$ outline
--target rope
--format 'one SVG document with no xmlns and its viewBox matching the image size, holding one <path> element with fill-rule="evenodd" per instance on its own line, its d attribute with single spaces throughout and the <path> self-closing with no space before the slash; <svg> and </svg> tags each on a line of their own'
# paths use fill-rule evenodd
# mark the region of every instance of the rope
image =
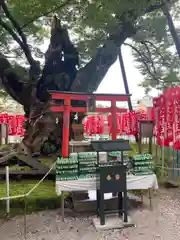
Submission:
<svg viewBox="0 0 180 240">
<path fill-rule="evenodd" d="M 27 238 L 27 220 L 26 216 L 27 208 L 27 196 L 29 196 L 41 183 L 47 176 L 51 171 L 54 167 L 56 163 L 57 162 L 54 162 L 51 167 L 41 180 L 30 190 L 25 194 L 14 196 L 12 196 L 0 198 L 0 200 L 15 199 L 20 198 L 24 198 L 24 239 L 26 240 Z M 0 225 L 1 228 L 7 221 L 12 219 L 13 217 L 14 216 L 10 217 L 9 215 L 6 215 L 4 220 L 3 221 Z"/>
<path fill-rule="evenodd" d="M 13 199 L 21 198 L 29 196 L 40 184 L 47 176 L 52 170 L 54 167 L 56 163 L 57 162 L 54 162 L 51 167 L 41 180 L 30 190 L 25 194 L 18 195 L 14 196 L 4 197 L 0 198 L 0 201 L 4 200 Z"/>
</svg>

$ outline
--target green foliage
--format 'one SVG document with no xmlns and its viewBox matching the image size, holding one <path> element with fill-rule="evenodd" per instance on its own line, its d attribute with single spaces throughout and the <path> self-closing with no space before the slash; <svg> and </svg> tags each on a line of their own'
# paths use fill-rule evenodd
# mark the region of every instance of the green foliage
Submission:
<svg viewBox="0 0 180 240">
<path fill-rule="evenodd" d="M 60 207 L 60 197 L 57 196 L 55 190 L 55 183 L 52 181 L 45 180 L 47 181 L 42 182 L 26 199 L 27 205 L 27 214 L 29 214 L 37 211 L 49 209 L 55 209 Z M 25 180 L 21 181 L 16 181 L 10 182 L 10 196 L 15 196 L 27 193 L 30 190 L 37 184 L 37 181 L 33 180 Z M 16 199 L 10 200 L 11 205 L 11 214 L 12 216 L 22 214 L 24 213 L 24 198 L 19 198 L 21 199 Z M 5 197 L 6 191 L 5 182 L 0 182 L 0 197 Z M 0 217 L 2 217 L 5 213 L 5 201 L 0 201 Z"/>
<path fill-rule="evenodd" d="M 70 32 L 72 40 L 78 48 L 80 55 L 80 60 L 81 64 L 85 64 L 95 53 L 97 48 L 103 45 L 104 41 L 108 38 L 110 34 L 120 31 L 120 26 L 123 21 L 133 21 L 133 25 L 139 29 L 131 45 L 138 50 L 133 52 L 137 66 L 145 77 L 145 79 L 141 85 L 148 91 L 153 87 L 161 89 L 177 84 L 179 76 L 178 70 L 179 66 L 179 59 L 172 52 L 173 41 L 167 27 L 167 22 L 161 10 L 144 15 L 145 9 L 155 4 L 162 2 L 158 0 L 133 0 L 129 1 L 121 0 L 93 0 L 89 1 L 83 0 L 54 0 L 50 1 L 44 0 L 29 0 L 28 2 L 23 0 L 12 0 L 7 2 L 8 9 L 14 18 L 15 18 L 27 37 L 27 40 L 34 57 L 42 60 L 45 49 L 41 50 L 40 46 L 49 36 L 49 30 L 51 17 L 55 14 L 61 19 L 62 24 L 65 24 Z M 23 52 L 19 45 L 15 42 L 11 35 L 0 25 L 0 51 L 7 55 L 11 55 L 10 59 L 13 63 L 19 61 L 21 62 L 25 60 Z M 172 10 L 173 16 L 178 18 L 179 8 L 178 1 L 170 1 L 171 5 L 175 6 Z M 13 31 L 17 32 L 12 23 L 1 10 L 1 19 L 10 26 Z M 27 68 L 24 69 L 16 64 L 15 68 L 21 74 L 26 76 Z M 135 16 L 139 16 L 135 22 Z"/>
<path fill-rule="evenodd" d="M 107 0 L 94 0 L 90 1 L 80 0 L 54 0 L 50 1 L 44 0 L 30 0 L 28 1 L 18 0 L 7 1 L 8 8 L 14 18 L 16 19 L 28 38 L 28 42 L 31 46 L 40 45 L 49 34 L 48 29 L 50 22 L 50 17 L 55 14 L 59 15 L 62 22 L 68 26 L 71 31 L 73 38 L 76 38 L 76 43 L 79 47 L 81 56 L 88 58 L 92 56 L 96 48 L 103 44 L 104 39 L 113 31 L 117 31 L 117 27 L 120 25 L 122 16 L 130 21 L 133 14 L 139 14 L 150 5 L 159 2 L 154 0 L 145 0 L 141 1 L 133 0 L 129 1 L 121 0 L 115 0 L 111 1 Z M 0 46 L 2 51 L 8 53 L 13 51 L 15 55 L 22 58 L 22 52 L 17 45 L 12 47 L 13 40 L 11 36 L 5 31 L 3 27 L 0 27 Z M 40 50 L 31 48 L 36 56 L 41 58 L 42 54 Z M 2 19 L 9 24 L 14 31 L 14 28 L 8 19 L 3 14 Z"/>
<path fill-rule="evenodd" d="M 144 89 L 147 94 L 152 88 L 154 88 L 161 90 L 178 85 L 180 76 L 179 74 L 180 60 L 179 56 L 175 53 L 174 42 L 168 28 L 167 22 L 166 18 L 161 11 L 157 11 L 152 13 L 145 17 L 142 17 L 139 23 L 139 31 L 134 38 L 132 43 L 133 53 L 135 61 L 136 66 L 144 76 L 144 81 L 140 84 Z M 176 5 L 172 10 L 172 17 L 176 16 L 180 9 L 179 8 L 175 9 Z M 178 33 L 180 29 L 177 27 L 176 31 Z"/>
<path fill-rule="evenodd" d="M 151 4 L 152 4 L 158 1 L 140 1 L 134 0 L 130 1 L 120 0 L 115 0 L 111 1 L 105 0 L 84 1 L 82 0 L 82 4 L 75 6 L 69 10 L 69 14 L 68 15 L 65 9 L 59 17 L 63 17 L 64 22 L 67 22 L 69 27 L 72 31 L 75 36 L 76 36 L 75 41 L 82 57 L 88 59 L 95 54 L 96 49 L 103 45 L 104 41 L 111 33 L 119 31 L 119 27 L 123 20 L 131 21 L 135 14 L 139 15 Z"/>
</svg>

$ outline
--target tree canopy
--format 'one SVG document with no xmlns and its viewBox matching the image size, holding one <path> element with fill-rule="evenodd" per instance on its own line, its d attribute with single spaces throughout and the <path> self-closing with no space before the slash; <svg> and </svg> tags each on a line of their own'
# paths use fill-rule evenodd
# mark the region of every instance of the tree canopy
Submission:
<svg viewBox="0 0 180 240">
<path fill-rule="evenodd" d="M 139 85 L 144 87 L 146 92 L 154 88 L 161 90 L 178 85 L 180 77 L 179 73 L 180 61 L 180 53 L 175 44 L 168 21 L 166 14 L 161 9 L 149 14 L 145 18 L 144 16 L 141 22 L 139 22 L 139 31 L 131 42 L 126 44 L 132 49 L 136 66 L 144 76 L 144 81 Z M 180 12 L 179 1 L 169 7 L 169 13 L 176 24 L 176 31 L 178 37 L 180 30 L 180 26 L 178 23 L 180 16 Z M 178 41 L 179 48 L 180 50 L 180 37 Z"/>
<path fill-rule="evenodd" d="M 52 15 L 57 14 L 60 18 L 61 22 L 67 26 L 71 33 L 74 43 L 78 45 L 82 59 L 90 58 L 95 54 L 96 48 L 102 45 L 109 35 L 115 32 L 118 32 L 121 23 L 125 18 L 129 21 L 133 21 L 144 12 L 144 14 L 147 8 L 160 1 L 150 0 L 139 1 L 135 0 L 133 1 L 117 0 L 110 1 L 104 0 L 93 1 L 83 0 L 62 0 L 58 1 L 54 0 L 50 1 L 40 0 L 31 0 L 27 2 L 20 0 L 13 0 L 6 3 L 7 9 L 19 25 L 19 30 L 23 31 L 24 35 L 28 37 L 27 42 L 32 50 L 33 54 L 37 57 L 42 57 L 43 55 L 37 46 L 43 43 L 44 39 L 50 36 L 49 29 Z M 12 21 L 7 17 L 1 7 L 0 36 L 0 49 L 5 54 L 15 55 L 15 57 L 22 57 L 22 49 L 17 42 L 14 42 L 14 35 L 17 31 L 16 27 L 12 24 Z"/>
<path fill-rule="evenodd" d="M 28 47 L 33 58 L 39 60 L 43 63 L 44 50 L 42 46 L 50 36 L 49 28 L 51 23 L 52 16 L 56 14 L 69 31 L 74 44 L 77 46 L 80 58 L 79 62 L 80 66 L 84 66 L 96 53 L 97 48 L 102 47 L 105 41 L 112 35 L 119 45 L 121 44 L 118 34 L 113 34 L 120 32 L 121 23 L 125 21 L 130 23 L 128 27 L 134 28 L 134 32 L 138 32 L 130 44 L 138 67 L 145 77 L 145 79 L 141 85 L 147 90 L 152 87 L 163 88 L 169 85 L 178 83 L 178 73 L 179 61 L 178 56 L 173 53 L 171 49 L 174 43 L 167 27 L 167 20 L 162 10 L 162 2 L 155 0 L 141 0 L 143 1 L 134 0 L 130 1 L 120 0 L 106 1 L 108 0 L 62 0 L 58 1 L 32 0 L 26 2 L 22 0 L 12 0 L 8 2 L 2 1 L 2 6 L 0 12 L 0 52 L 7 57 L 14 67 L 15 72 L 19 74 L 24 81 L 29 81 L 27 77 L 23 77 L 28 75 L 27 69 L 30 62 L 25 55 L 24 49 L 20 43 L 21 40 L 27 42 Z M 179 7 L 179 1 L 167 1 L 171 8 L 173 17 L 178 19 Z M 12 18 L 16 20 L 16 25 L 12 20 Z M 130 37 L 134 34 L 130 33 Z"/>
<path fill-rule="evenodd" d="M 149 66 L 154 70 L 154 68 L 147 56 L 150 58 L 149 44 L 156 54 L 160 58 L 158 51 L 162 51 L 166 50 L 166 55 L 170 58 L 169 50 L 165 47 L 169 38 L 165 28 L 166 24 L 162 14 L 170 13 L 164 9 L 168 6 L 172 7 L 176 4 L 177 0 L 110 0 L 54 0 L 50 1 L 44 0 L 12 0 L 10 1 L 0 0 L 0 76 L 3 86 L 9 95 L 19 103 L 23 105 L 28 118 L 28 123 L 26 126 L 26 133 L 23 144 L 32 149 L 51 135 L 51 139 L 57 139 L 57 136 L 52 137 L 55 132 L 56 124 L 55 117 L 50 111 L 50 102 L 48 90 L 83 92 L 91 92 L 95 91 L 106 74 L 108 70 L 117 59 L 119 49 L 122 44 L 131 45 L 125 40 L 132 39 L 131 47 L 136 51 L 136 59 L 140 62 L 141 71 L 145 71 L 142 67 L 142 62 L 146 68 L 145 76 L 147 81 L 151 75 L 148 70 Z M 49 46 L 46 52 L 42 49 L 42 43 L 50 37 Z M 171 59 L 165 61 L 166 67 L 170 73 L 168 64 L 176 62 L 171 54 Z M 147 62 L 145 65 L 142 60 L 141 55 L 145 56 Z M 54 124 L 49 124 L 49 129 L 45 126 L 50 119 Z M 157 25 L 165 26 L 160 30 L 156 30 Z M 162 49 L 157 50 L 156 41 Z M 156 76 L 159 82 L 160 71 L 158 66 L 159 76 Z M 152 84 L 155 79 L 150 78 Z M 143 37 L 143 42 L 138 40 Z M 160 60 L 155 63 L 160 65 Z M 61 132 L 58 139 L 62 138 Z M 158 59 L 152 59 L 153 63 Z M 58 123 L 62 123 L 61 117 Z"/>
</svg>

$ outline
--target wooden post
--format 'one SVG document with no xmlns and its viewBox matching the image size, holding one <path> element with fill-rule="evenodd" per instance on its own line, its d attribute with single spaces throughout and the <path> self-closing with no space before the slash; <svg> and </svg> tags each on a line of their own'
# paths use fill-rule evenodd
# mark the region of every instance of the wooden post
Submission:
<svg viewBox="0 0 180 240">
<path fill-rule="evenodd" d="M 61 214 L 62 220 L 64 223 L 64 191 L 62 191 L 61 194 Z"/>
<path fill-rule="evenodd" d="M 62 148 L 62 157 L 66 157 L 65 158 L 69 156 L 69 133 L 70 117 L 70 108 L 71 100 L 68 98 L 64 100 L 64 107 L 63 124 L 63 131 Z"/>
<path fill-rule="evenodd" d="M 95 95 L 94 97 L 93 95 L 89 97 L 88 100 L 88 113 L 90 114 L 94 114 L 96 111 L 96 102 Z"/>
<path fill-rule="evenodd" d="M 138 153 L 141 154 L 142 152 L 142 131 L 140 122 L 138 122 L 139 131 L 138 144 Z"/>
<path fill-rule="evenodd" d="M 5 127 L 6 129 L 5 133 L 6 131 L 5 138 L 5 144 L 8 144 L 8 125 L 6 123 Z"/>
<path fill-rule="evenodd" d="M 117 101 L 113 100 L 111 102 L 111 107 L 112 121 L 113 121 L 112 126 L 112 140 L 116 140 L 116 128 L 117 124 L 116 119 L 116 102 Z"/>
<path fill-rule="evenodd" d="M 112 121 L 113 121 L 112 124 L 112 140 L 116 140 L 116 128 L 117 124 L 116 119 L 116 102 L 117 101 L 113 100 L 111 102 L 111 107 Z M 112 195 L 113 196 L 115 197 L 117 194 L 116 192 L 113 192 Z M 117 160 L 117 157 L 113 157 L 113 160 Z"/>
<path fill-rule="evenodd" d="M 9 198 L 9 166 L 6 166 L 6 198 Z M 9 214 L 10 212 L 10 199 L 6 199 L 6 214 Z"/>
<path fill-rule="evenodd" d="M 152 137 L 149 137 L 149 153 L 152 154 Z"/>
<path fill-rule="evenodd" d="M 2 133 L 2 124 L 0 124 L 0 145 L 2 145 L 2 136 L 3 138 Z"/>
</svg>

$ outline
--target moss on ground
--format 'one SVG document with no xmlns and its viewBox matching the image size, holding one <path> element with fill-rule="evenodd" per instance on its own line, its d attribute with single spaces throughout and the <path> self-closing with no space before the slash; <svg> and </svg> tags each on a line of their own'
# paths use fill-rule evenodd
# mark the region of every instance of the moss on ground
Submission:
<svg viewBox="0 0 180 240">
<path fill-rule="evenodd" d="M 60 197 L 57 196 L 55 190 L 55 182 L 48 180 L 46 180 L 39 185 L 27 198 L 26 196 L 27 210 L 26 208 L 27 214 L 28 214 L 39 211 L 49 209 L 55 209 L 60 207 Z M 13 196 L 27 193 L 30 190 L 35 186 L 38 181 L 22 180 L 24 181 L 16 181 L 10 182 L 10 196 Z M 20 198 L 18 199 L 14 199 L 10 200 L 10 204 L 11 216 L 19 215 L 24 213 L 25 200 L 24 198 Z M 6 189 L 5 182 L 3 181 L 1 182 L 0 183 L 0 198 L 5 197 L 6 193 Z M 6 202 L 4 201 L 0 201 L 0 215 L 3 217 L 5 214 L 6 206 Z"/>
</svg>

